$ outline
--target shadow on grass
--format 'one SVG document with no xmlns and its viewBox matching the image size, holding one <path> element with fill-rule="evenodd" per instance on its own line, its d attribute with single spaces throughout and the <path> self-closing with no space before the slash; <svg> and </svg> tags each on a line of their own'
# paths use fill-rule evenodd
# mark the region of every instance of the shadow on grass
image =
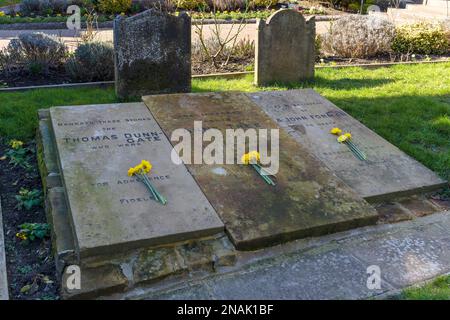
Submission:
<svg viewBox="0 0 450 320">
<path fill-rule="evenodd" d="M 295 83 L 281 84 L 275 83 L 274 86 L 284 87 L 288 89 L 305 88 L 316 88 L 341 89 L 345 90 L 365 88 L 370 88 L 382 86 L 390 83 L 395 81 L 392 79 L 355 79 L 351 78 L 331 79 L 323 78 L 325 77 L 316 76 L 314 80 L 301 82 L 302 83 Z"/>
</svg>

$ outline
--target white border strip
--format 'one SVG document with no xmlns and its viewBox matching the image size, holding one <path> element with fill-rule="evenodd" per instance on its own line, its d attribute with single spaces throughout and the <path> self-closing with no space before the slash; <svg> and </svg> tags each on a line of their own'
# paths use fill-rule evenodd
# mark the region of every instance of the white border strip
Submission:
<svg viewBox="0 0 450 320">
<path fill-rule="evenodd" d="M 7 275 L 6 270 L 6 257 L 5 252 L 4 235 L 2 219 L 1 200 L 0 198 L 0 300 L 9 300 L 8 287 Z"/>
</svg>

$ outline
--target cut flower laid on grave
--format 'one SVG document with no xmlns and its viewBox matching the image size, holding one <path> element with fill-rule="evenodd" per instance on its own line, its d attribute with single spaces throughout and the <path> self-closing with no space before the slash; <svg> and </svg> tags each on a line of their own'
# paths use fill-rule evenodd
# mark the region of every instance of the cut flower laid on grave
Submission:
<svg viewBox="0 0 450 320">
<path fill-rule="evenodd" d="M 267 184 L 274 186 L 275 186 L 275 184 L 271 178 L 268 176 L 272 175 L 259 165 L 260 160 L 260 156 L 259 152 L 255 151 L 251 151 L 248 153 L 246 153 L 242 156 L 241 161 L 244 165 L 251 165 L 256 171 L 264 180 Z"/>
<path fill-rule="evenodd" d="M 352 153 L 361 161 L 365 161 L 367 158 L 365 154 L 358 146 L 354 144 L 352 140 L 352 136 L 350 133 L 346 133 L 342 134 L 341 135 L 342 131 L 340 128 L 332 128 L 330 131 L 331 134 L 336 135 L 338 136 L 337 140 L 339 143 L 343 143 L 347 145 Z"/>
<path fill-rule="evenodd" d="M 168 202 L 167 201 L 164 196 L 161 195 L 151 183 L 147 175 L 151 170 L 152 169 L 152 165 L 149 161 L 145 160 L 142 160 L 140 164 L 139 164 L 134 167 L 129 168 L 128 172 L 128 176 L 135 176 L 140 182 L 144 183 L 144 184 L 150 192 L 154 200 L 164 205 Z"/>
</svg>

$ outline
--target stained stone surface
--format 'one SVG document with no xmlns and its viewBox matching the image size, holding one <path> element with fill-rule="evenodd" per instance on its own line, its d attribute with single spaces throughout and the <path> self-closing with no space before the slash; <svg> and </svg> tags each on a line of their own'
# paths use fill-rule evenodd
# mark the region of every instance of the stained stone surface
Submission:
<svg viewBox="0 0 450 320">
<path fill-rule="evenodd" d="M 59 107 L 51 108 L 50 112 L 67 200 L 76 248 L 79 252 L 81 257 L 98 254 L 122 251 L 147 245 L 156 245 L 190 239 L 213 234 L 223 230 L 223 224 L 184 165 L 174 165 L 170 156 L 172 147 L 144 104 L 140 103 Z M 144 185 L 133 177 L 126 176 L 128 168 L 139 163 L 143 159 L 149 160 L 153 165 L 149 178 L 158 191 L 168 199 L 168 204 L 165 206 L 153 200 Z"/>
<path fill-rule="evenodd" d="M 344 251 L 351 254 L 367 265 L 376 265 L 380 267 L 382 277 L 391 284 L 398 288 L 400 288 L 450 272 L 450 236 L 446 227 L 439 222 L 427 225 L 418 224 L 413 230 L 403 230 L 396 232 L 398 230 L 389 230 L 363 243 L 351 243 L 347 244 L 343 243 Z M 441 221 L 449 221 L 447 213 L 442 215 L 447 218 Z"/>
<path fill-rule="evenodd" d="M 9 300 L 8 287 L 6 268 L 5 248 L 4 241 L 4 235 L 3 228 L 2 215 L 1 200 L 0 203 L 0 300 Z"/>
<path fill-rule="evenodd" d="M 334 173 L 366 200 L 377 200 L 391 197 L 401 194 L 416 193 L 441 187 L 447 183 L 433 172 L 375 133 L 311 89 L 250 93 L 248 97 L 261 107 L 269 115 L 307 150 L 323 161 Z M 328 133 L 334 126 L 352 134 L 353 140 L 367 155 L 367 161 L 361 161 L 354 156 L 346 145 L 338 143 L 335 136 Z"/>
<path fill-rule="evenodd" d="M 448 231 L 450 224 L 450 212 L 443 212 L 429 216 L 390 225 L 378 225 L 319 238 L 311 239 L 308 244 L 303 240 L 293 243 L 295 247 L 290 250 L 284 246 L 285 251 L 277 256 L 254 261 L 243 266 L 238 263 L 236 269 L 216 276 L 180 282 L 177 286 L 172 285 L 150 292 L 146 296 L 139 292 L 141 299 L 296 299 L 367 299 L 394 293 L 399 294 L 398 290 L 450 272 L 450 245 Z M 380 288 L 368 287 L 369 276 L 374 274 L 367 269 L 374 266 L 380 267 Z"/>
<path fill-rule="evenodd" d="M 315 236 L 374 223 L 378 217 L 373 208 L 338 179 L 305 148 L 297 143 L 282 130 L 279 130 L 280 138 L 279 170 L 276 176 L 277 183 L 275 187 L 267 185 L 250 166 L 236 164 L 241 155 L 234 154 L 234 164 L 187 164 L 188 168 L 215 209 L 225 223 L 226 230 L 237 248 L 243 250 L 250 250 L 302 237 Z M 214 128 L 224 133 L 226 129 L 250 128 L 261 129 L 278 129 L 278 125 L 244 94 L 227 92 L 223 93 L 157 95 L 142 98 L 167 136 L 171 137 L 173 130 L 183 128 L 193 133 L 195 121 L 202 121 L 203 129 Z M 198 129 L 194 134 L 200 134 Z"/>
<path fill-rule="evenodd" d="M 256 47 L 255 72 L 255 81 L 257 85 L 267 85 L 275 82 L 280 83 L 291 83 L 314 78 L 315 56 L 315 18 L 312 17 L 307 20 L 298 12 L 290 9 L 281 9 L 276 12 L 266 20 L 258 20 L 257 28 L 258 34 L 255 46 Z"/>
<path fill-rule="evenodd" d="M 139 97 L 146 94 L 168 93 L 175 92 L 190 92 L 191 86 L 191 19 L 185 12 L 177 16 L 156 10 L 148 10 L 128 18 L 119 15 L 114 22 L 115 77 L 116 94 L 121 98 L 132 97 Z"/>
</svg>

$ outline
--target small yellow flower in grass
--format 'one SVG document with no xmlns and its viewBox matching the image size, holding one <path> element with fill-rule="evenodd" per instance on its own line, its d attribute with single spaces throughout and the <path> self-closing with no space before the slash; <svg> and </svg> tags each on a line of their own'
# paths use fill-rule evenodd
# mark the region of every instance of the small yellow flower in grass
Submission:
<svg viewBox="0 0 450 320">
<path fill-rule="evenodd" d="M 335 127 L 336 128 L 332 128 L 330 131 L 330 133 L 336 135 L 340 135 L 342 132 L 343 131 L 339 128 Z"/>
<path fill-rule="evenodd" d="M 241 161 L 242 163 L 247 165 L 251 163 L 258 163 L 260 160 L 260 156 L 259 152 L 255 151 L 250 151 L 250 152 L 243 155 L 241 159 Z"/>
<path fill-rule="evenodd" d="M 11 140 L 10 143 L 9 143 L 12 148 L 16 150 L 21 148 L 23 146 L 23 142 L 18 140 Z"/>
<path fill-rule="evenodd" d="M 16 232 L 16 237 L 22 240 L 27 240 L 27 237 L 25 233 L 21 232 L 17 233 Z"/>
</svg>

